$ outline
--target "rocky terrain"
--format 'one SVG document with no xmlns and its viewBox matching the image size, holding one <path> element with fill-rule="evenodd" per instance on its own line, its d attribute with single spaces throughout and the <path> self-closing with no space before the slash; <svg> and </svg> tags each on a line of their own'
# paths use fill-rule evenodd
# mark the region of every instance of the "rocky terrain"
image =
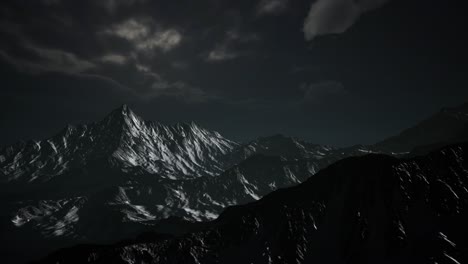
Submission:
<svg viewBox="0 0 468 264">
<path fill-rule="evenodd" d="M 328 167 L 298 186 L 276 191 L 255 202 L 246 205 L 230 207 L 222 213 L 220 217 L 195 231 L 181 236 L 169 237 L 148 234 L 137 239 L 110 246 L 80 246 L 56 252 L 39 263 L 280 263 L 465 263 L 468 259 L 467 223 L 468 219 L 468 144 L 451 146 L 422 157 L 402 160 L 387 156 L 374 154 L 344 159 Z"/>
<path fill-rule="evenodd" d="M 460 107 L 444 109 L 430 118 L 398 135 L 371 146 L 358 145 L 345 148 L 338 148 L 309 143 L 296 138 L 279 135 L 258 138 L 246 143 L 239 143 L 228 139 L 216 132 L 208 130 L 194 123 L 179 123 L 170 125 L 144 120 L 125 105 L 113 111 L 99 122 L 83 125 L 69 125 L 56 135 L 46 140 L 23 142 L 0 148 L 0 206 L 1 253 L 7 263 L 15 263 L 39 258 L 57 249 L 78 244 L 106 244 L 133 237 L 143 232 L 159 232 L 180 235 L 205 225 L 201 222 L 213 221 L 228 207 L 256 201 L 273 191 L 302 183 L 321 170 L 341 159 L 373 153 L 384 153 L 398 157 L 408 157 L 421 155 L 450 143 L 464 141 L 466 134 L 464 129 L 467 125 L 468 108 L 464 105 Z M 422 132 L 434 136 L 419 137 Z M 26 252 L 22 251 L 26 247 L 31 249 Z"/>
</svg>

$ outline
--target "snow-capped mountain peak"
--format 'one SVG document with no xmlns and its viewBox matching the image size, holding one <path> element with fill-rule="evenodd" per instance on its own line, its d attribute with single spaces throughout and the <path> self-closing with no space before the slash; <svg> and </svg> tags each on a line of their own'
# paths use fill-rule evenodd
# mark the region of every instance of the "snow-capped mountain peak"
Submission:
<svg viewBox="0 0 468 264">
<path fill-rule="evenodd" d="M 98 122 L 84 125 L 68 125 L 58 134 L 45 140 L 12 145 L 0 154 L 0 173 L 5 175 L 0 181 L 43 182 L 62 174 L 71 168 L 82 167 L 95 160 L 108 159 L 116 166 L 125 171 L 132 169 L 139 169 L 145 172 L 159 175 L 167 178 L 196 177 L 204 175 L 215 175 L 224 170 L 226 165 L 221 162 L 221 157 L 232 151 L 238 144 L 223 137 L 219 133 L 207 130 L 194 123 L 169 125 L 147 121 L 137 115 L 125 104 L 113 111 L 102 120 Z"/>
<path fill-rule="evenodd" d="M 114 110 L 102 120 L 102 121 L 98 123 L 104 127 L 107 127 L 116 131 L 124 132 L 130 132 L 137 133 L 144 125 L 145 121 L 140 117 L 133 112 L 128 106 L 124 104 L 120 107 Z"/>
<path fill-rule="evenodd" d="M 124 128 L 121 135 L 119 146 L 113 154 L 113 157 L 132 167 L 141 166 L 148 172 L 153 173 L 162 173 L 169 178 L 176 178 L 189 176 L 196 177 L 204 175 L 214 175 L 219 173 L 226 167 L 218 161 L 222 156 L 232 151 L 238 144 L 223 137 L 218 133 L 207 130 L 199 126 L 193 122 L 189 123 L 178 123 L 174 125 L 165 125 L 160 123 L 144 121 L 136 115 L 127 107 L 123 106 L 121 114 Z M 112 115 L 110 119 L 115 119 Z"/>
</svg>

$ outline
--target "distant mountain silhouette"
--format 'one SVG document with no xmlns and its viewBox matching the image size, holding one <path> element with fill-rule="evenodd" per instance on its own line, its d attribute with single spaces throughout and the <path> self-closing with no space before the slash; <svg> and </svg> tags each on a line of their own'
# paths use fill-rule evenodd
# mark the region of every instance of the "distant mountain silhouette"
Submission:
<svg viewBox="0 0 468 264">
<path fill-rule="evenodd" d="M 422 154 L 426 152 L 452 143 L 461 142 L 468 140 L 468 102 L 458 107 L 448 108 L 444 108 L 439 112 L 435 114 L 413 127 L 407 129 L 403 131 L 398 135 L 391 137 L 376 144 L 375 147 L 386 152 L 407 152 L 414 151 L 418 154 Z"/>
</svg>

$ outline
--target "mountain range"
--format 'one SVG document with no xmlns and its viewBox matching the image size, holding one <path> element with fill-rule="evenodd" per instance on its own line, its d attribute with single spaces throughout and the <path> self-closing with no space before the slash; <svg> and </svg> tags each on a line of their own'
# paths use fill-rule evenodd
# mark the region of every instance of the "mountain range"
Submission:
<svg viewBox="0 0 468 264">
<path fill-rule="evenodd" d="M 411 159 L 399 159 L 384 155 L 374 154 L 344 159 L 324 169 L 298 186 L 278 190 L 253 203 L 228 208 L 216 220 L 193 229 L 190 233 L 174 237 L 155 234 L 145 234 L 136 239 L 109 246 L 84 245 L 58 251 L 37 263 L 236 263 L 448 263 L 455 264 L 468 262 L 468 228 L 466 224 L 468 220 L 468 144 L 450 146 L 427 155 Z"/>
<path fill-rule="evenodd" d="M 81 243 L 110 243 L 145 232 L 161 232 L 179 236 L 199 229 L 212 230 L 212 223 L 219 223 L 235 206 L 259 200 L 273 191 L 299 184 L 308 185 L 319 171 L 344 158 L 365 155 L 364 160 L 369 159 L 368 153 L 384 153 L 399 157 L 421 155 L 447 144 L 464 141 L 467 137 L 468 109 L 467 104 L 460 107 L 444 109 L 428 119 L 396 136 L 370 146 L 358 145 L 346 148 L 337 148 L 309 143 L 299 139 L 280 135 L 259 138 L 244 144 L 227 139 L 216 132 L 207 130 L 192 122 L 167 125 L 156 122 L 145 121 L 125 105 L 113 111 L 101 121 L 85 125 L 68 126 L 56 135 L 46 140 L 23 142 L 0 148 L 0 205 L 4 208 L 0 214 L 0 223 L 2 251 L 6 263 L 16 263 L 35 259 L 57 249 Z M 363 167 L 375 167 L 370 161 L 362 162 Z M 419 171 L 415 170 L 407 173 L 412 177 Z M 339 199 L 352 199 L 342 194 Z M 364 190 L 376 186 L 360 186 Z M 331 188 L 326 181 L 322 188 Z M 31 248 L 26 254 L 24 248 Z M 284 217 L 280 214 L 272 217 Z"/>
</svg>

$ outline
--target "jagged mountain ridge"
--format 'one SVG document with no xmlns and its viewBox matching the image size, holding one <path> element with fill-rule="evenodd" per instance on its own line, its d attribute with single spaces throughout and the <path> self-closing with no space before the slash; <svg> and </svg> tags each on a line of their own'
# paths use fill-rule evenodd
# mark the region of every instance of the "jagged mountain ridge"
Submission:
<svg viewBox="0 0 468 264">
<path fill-rule="evenodd" d="M 221 136 L 219 133 L 206 130 L 193 123 L 188 124 L 180 123 L 170 126 L 155 122 L 144 121 L 124 104 L 99 122 L 87 125 L 68 126 L 59 134 L 47 140 L 35 142 L 21 143 L 6 148 L 0 155 L 0 165 L 1 181 L 6 182 L 14 181 L 33 182 L 38 181 L 45 182 L 71 168 L 83 167 L 93 160 L 109 158 L 118 164 L 122 169 L 139 168 L 149 173 L 158 174 L 162 177 L 174 178 L 195 177 L 218 174 L 227 168 L 219 159 L 234 149 L 238 144 Z"/>
<path fill-rule="evenodd" d="M 468 216 L 468 143 L 448 147 L 423 157 L 402 160 L 382 155 L 370 155 L 345 159 L 325 169 L 298 186 L 276 191 L 256 202 L 247 205 L 230 207 L 215 221 L 199 231 L 173 238 L 151 236 L 110 246 L 82 246 L 59 251 L 37 263 L 256 263 L 462 263 L 468 262 L 468 241 L 466 237 Z"/>
<path fill-rule="evenodd" d="M 332 147 L 309 143 L 294 137 L 289 137 L 279 134 L 267 137 L 260 137 L 237 148 L 231 155 L 238 159 L 242 160 L 253 155 L 258 154 L 273 156 L 279 156 L 285 159 L 293 160 L 296 159 L 314 159 L 319 160 L 337 149 Z"/>
</svg>

